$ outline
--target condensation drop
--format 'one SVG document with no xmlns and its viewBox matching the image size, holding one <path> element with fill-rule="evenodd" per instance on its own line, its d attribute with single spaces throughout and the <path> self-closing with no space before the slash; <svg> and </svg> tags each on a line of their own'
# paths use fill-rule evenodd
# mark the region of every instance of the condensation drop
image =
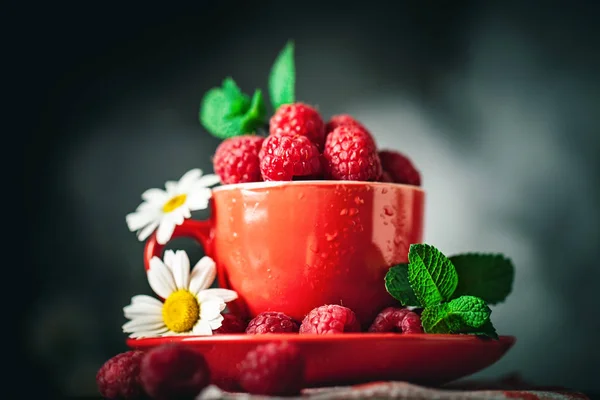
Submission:
<svg viewBox="0 0 600 400">
<path fill-rule="evenodd" d="M 335 240 L 338 234 L 338 232 L 336 231 L 330 234 L 326 233 L 325 236 L 327 241 L 331 241 Z"/>
</svg>

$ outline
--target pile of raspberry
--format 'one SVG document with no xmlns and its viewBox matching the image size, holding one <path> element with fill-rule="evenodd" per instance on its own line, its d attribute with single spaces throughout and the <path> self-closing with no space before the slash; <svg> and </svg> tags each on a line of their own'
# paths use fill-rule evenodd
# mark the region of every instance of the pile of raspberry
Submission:
<svg viewBox="0 0 600 400">
<path fill-rule="evenodd" d="M 213 158 L 214 172 L 219 175 L 223 184 L 270 181 L 315 180 L 336 180 L 389 182 L 420 186 L 421 182 L 420 174 L 406 154 L 391 150 L 379 150 L 372 134 L 363 124 L 349 115 L 334 115 L 326 124 L 315 108 L 303 103 L 296 103 L 281 106 L 272 117 L 269 124 L 269 134 L 266 138 L 252 134 L 233 137 L 225 140 L 218 147 Z"/>
<path fill-rule="evenodd" d="M 192 347 L 181 344 L 166 344 L 145 352 L 137 350 L 122 353 L 108 360 L 99 370 L 96 379 L 100 394 L 105 398 L 134 400 L 149 399 L 194 399 L 211 381 L 210 367 L 201 353 Z M 293 343 L 275 340 L 251 349 L 238 365 L 237 387 L 249 393 L 263 395 L 282 396 L 299 394 L 304 385 L 305 360 L 299 348 Z M 300 323 L 281 312 L 264 312 L 247 322 L 231 314 L 226 314 L 222 325 L 214 334 L 274 334 L 287 333 L 310 334 L 341 334 L 361 331 L 361 325 L 352 309 L 333 304 L 317 307 L 309 312 Z M 405 308 L 388 307 L 380 312 L 368 328 L 367 332 L 394 332 L 404 334 L 423 333 L 419 312 Z"/>
</svg>

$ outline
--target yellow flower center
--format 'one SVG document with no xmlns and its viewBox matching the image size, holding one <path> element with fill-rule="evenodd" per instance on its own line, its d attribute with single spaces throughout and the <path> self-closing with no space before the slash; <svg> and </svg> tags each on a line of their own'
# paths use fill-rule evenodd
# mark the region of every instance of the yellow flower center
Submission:
<svg viewBox="0 0 600 400">
<path fill-rule="evenodd" d="M 181 194 L 176 196 L 175 196 L 170 199 L 164 204 L 162 209 L 164 213 L 169 213 L 173 211 L 185 203 L 187 196 L 186 194 Z"/>
<path fill-rule="evenodd" d="M 164 302 L 162 310 L 162 314 L 165 325 L 172 331 L 177 333 L 190 332 L 199 319 L 200 306 L 195 296 L 185 289 L 181 289 L 172 293 Z"/>
</svg>

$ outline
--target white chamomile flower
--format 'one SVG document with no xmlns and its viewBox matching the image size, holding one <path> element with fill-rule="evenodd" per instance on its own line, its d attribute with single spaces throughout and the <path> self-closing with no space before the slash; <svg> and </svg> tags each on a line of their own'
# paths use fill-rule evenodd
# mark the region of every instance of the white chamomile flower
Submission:
<svg viewBox="0 0 600 400">
<path fill-rule="evenodd" d="M 185 251 L 180 250 L 176 252 L 169 250 L 165 252 L 163 262 L 157 257 L 153 257 L 150 262 L 150 268 L 147 274 L 149 283 L 154 292 L 165 300 L 162 301 L 147 295 L 139 295 L 132 297 L 131 304 L 123 308 L 125 317 L 131 320 L 123 325 L 123 331 L 133 338 L 180 335 L 212 335 L 213 330 L 218 329 L 221 325 L 224 318 L 220 313 L 226 308 L 226 303 L 237 299 L 237 293 L 231 290 L 215 288 L 210 288 L 216 276 L 216 269 L 215 262 L 209 257 L 203 257 L 190 272 L 190 261 Z"/>
<path fill-rule="evenodd" d="M 165 190 L 153 188 L 145 191 L 141 196 L 144 202 L 139 205 L 135 212 L 126 215 L 126 221 L 130 231 L 138 231 L 138 239 L 144 242 L 157 228 L 157 243 L 166 244 L 171 237 L 176 226 L 182 224 L 185 218 L 191 218 L 191 211 L 206 209 L 212 193 L 209 187 L 220 183 L 220 179 L 217 175 L 211 174 L 203 176 L 201 169 L 192 169 L 183 175 L 178 182 L 166 181 Z"/>
</svg>

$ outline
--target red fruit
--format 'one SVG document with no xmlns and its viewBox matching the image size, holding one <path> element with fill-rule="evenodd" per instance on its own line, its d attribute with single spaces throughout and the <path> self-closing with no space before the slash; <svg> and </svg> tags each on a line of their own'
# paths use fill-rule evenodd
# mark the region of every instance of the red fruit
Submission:
<svg viewBox="0 0 600 400">
<path fill-rule="evenodd" d="M 220 177 L 223 184 L 230 184 L 248 182 L 258 182 L 262 180 L 260 169 L 259 152 L 264 138 L 254 135 L 243 135 L 225 139 L 217 148 L 213 160 L 213 167 L 216 174 Z"/>
<path fill-rule="evenodd" d="M 383 182 L 392 183 L 393 181 L 391 177 L 388 172 L 384 170 L 382 173 L 382 175 L 380 181 Z"/>
<path fill-rule="evenodd" d="M 266 181 L 289 181 L 300 178 L 315 178 L 321 175 L 322 169 L 322 165 L 320 155 L 318 149 L 307 137 L 298 135 L 282 135 L 278 136 L 270 136 L 264 140 L 260 153 L 260 169 L 262 174 L 262 178 Z"/>
<path fill-rule="evenodd" d="M 287 342 L 274 342 L 258 346 L 247 354 L 244 360 L 238 366 L 240 373 L 240 385 L 247 393 L 276 396 L 294 395 L 299 393 L 303 385 L 305 364 L 298 347 Z"/>
<path fill-rule="evenodd" d="M 376 181 L 380 179 L 382 173 L 382 169 L 376 147 L 372 139 L 369 134 L 359 128 L 351 126 L 339 126 L 332 131 L 327 137 L 323 154 L 326 162 L 325 172 L 328 179 L 341 180 L 368 181 Z"/>
<path fill-rule="evenodd" d="M 105 362 L 96 375 L 96 380 L 99 391 L 102 397 L 109 399 L 139 399 L 144 398 L 145 394 L 140 381 L 140 363 L 144 355 L 142 351 L 129 351 L 117 355 Z"/>
<path fill-rule="evenodd" d="M 368 330 L 370 332 L 380 332 L 419 333 L 423 333 L 421 322 L 419 315 L 405 308 L 400 308 L 388 307 L 380 312 L 376 317 L 374 321 Z"/>
<path fill-rule="evenodd" d="M 247 324 L 244 320 L 233 314 L 223 314 L 223 319 L 221 327 L 212 332 L 215 334 L 229 334 L 244 333 L 246 328 Z"/>
<path fill-rule="evenodd" d="M 210 372 L 207 364 L 202 354 L 186 345 L 167 344 L 155 348 L 147 352 L 141 363 L 140 374 L 140 379 L 147 394 L 156 400 L 194 398 L 210 383 Z"/>
<path fill-rule="evenodd" d="M 325 305 L 316 308 L 310 311 L 303 320 L 298 333 L 304 334 L 305 333 L 324 334 L 350 332 L 360 332 L 360 324 L 354 312 L 348 308 L 338 305 Z"/>
<path fill-rule="evenodd" d="M 322 118 L 316 109 L 308 105 L 301 103 L 285 105 L 280 106 L 270 120 L 269 130 L 271 135 L 298 135 L 306 137 L 321 150 L 325 140 L 325 127 Z"/>
<path fill-rule="evenodd" d="M 248 323 L 246 330 L 246 334 L 257 334 L 280 333 L 296 333 L 299 329 L 298 323 L 284 313 L 278 312 L 263 312 L 258 315 Z"/>
<path fill-rule="evenodd" d="M 414 166 L 411 160 L 406 156 L 398 152 L 390 150 L 379 151 L 379 155 L 383 170 L 387 172 L 391 178 L 393 182 L 418 186 L 421 186 L 421 179 L 419 171 Z"/>
<path fill-rule="evenodd" d="M 366 131 L 369 131 L 359 121 L 355 119 L 351 116 L 347 114 L 341 114 L 339 115 L 335 115 L 330 118 L 326 125 L 326 133 L 329 133 L 339 126 L 354 126 Z"/>
</svg>

